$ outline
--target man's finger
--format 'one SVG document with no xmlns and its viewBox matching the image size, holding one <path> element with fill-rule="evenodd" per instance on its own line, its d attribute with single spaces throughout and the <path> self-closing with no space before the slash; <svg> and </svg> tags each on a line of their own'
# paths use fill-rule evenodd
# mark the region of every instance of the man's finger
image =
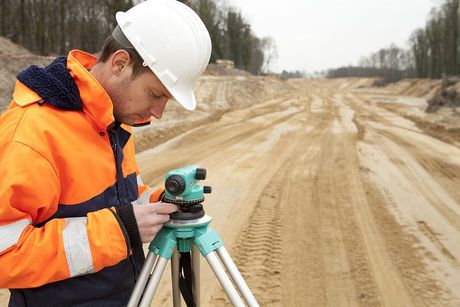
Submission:
<svg viewBox="0 0 460 307">
<path fill-rule="evenodd" d="M 154 211 L 157 213 L 162 214 L 167 214 L 172 213 L 176 211 L 178 211 L 178 206 L 174 204 L 158 202 L 158 203 L 153 204 Z"/>
</svg>

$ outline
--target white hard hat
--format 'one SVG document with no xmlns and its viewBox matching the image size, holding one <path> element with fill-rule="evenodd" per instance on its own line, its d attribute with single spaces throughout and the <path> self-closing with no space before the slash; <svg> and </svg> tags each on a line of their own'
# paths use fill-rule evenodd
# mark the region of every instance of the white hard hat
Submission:
<svg viewBox="0 0 460 307">
<path fill-rule="evenodd" d="M 197 14 L 188 6 L 175 0 L 148 0 L 133 7 L 125 12 L 116 12 L 116 19 L 120 29 L 144 61 L 144 66 L 148 66 L 168 90 L 176 101 L 188 110 L 193 110 L 197 107 L 193 88 L 195 81 L 208 65 L 211 53 L 211 42 L 209 34 L 204 24 Z"/>
</svg>

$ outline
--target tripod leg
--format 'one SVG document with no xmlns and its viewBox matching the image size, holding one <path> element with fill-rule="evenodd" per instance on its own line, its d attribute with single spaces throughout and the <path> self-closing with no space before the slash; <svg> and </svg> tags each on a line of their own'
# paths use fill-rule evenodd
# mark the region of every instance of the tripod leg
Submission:
<svg viewBox="0 0 460 307">
<path fill-rule="evenodd" d="M 180 307 L 181 305 L 181 297 L 179 285 L 179 278 L 180 274 L 179 269 L 179 256 L 177 250 L 175 249 L 173 253 L 173 255 L 171 259 L 171 270 L 172 284 L 173 302 L 173 306 L 176 307 Z"/>
<path fill-rule="evenodd" d="M 196 307 L 200 307 L 200 263 L 201 255 L 198 248 L 194 245 L 193 244 L 192 253 L 192 284 L 193 282 L 192 288 Z"/>
<path fill-rule="evenodd" d="M 234 306 L 242 307 L 245 306 L 243 301 L 234 287 L 232 283 L 218 259 L 217 255 L 213 251 L 205 256 L 206 259 L 228 296 Z"/>
<path fill-rule="evenodd" d="M 223 245 L 216 250 L 222 262 L 226 268 L 239 290 L 246 302 L 250 307 L 259 306 L 256 300 L 245 281 L 228 253 Z"/>
<path fill-rule="evenodd" d="M 149 282 L 148 283 L 141 301 L 139 306 L 142 307 L 149 307 L 150 305 L 161 278 L 165 270 L 168 260 L 168 259 L 161 256 L 160 256 L 156 264 L 153 272 Z"/>
<path fill-rule="evenodd" d="M 128 303 L 128 307 L 136 307 L 139 301 L 142 296 L 145 285 L 147 282 L 155 262 L 157 255 L 151 252 L 148 252 L 145 262 L 142 269 L 138 280 L 136 283 L 135 287 Z"/>
</svg>

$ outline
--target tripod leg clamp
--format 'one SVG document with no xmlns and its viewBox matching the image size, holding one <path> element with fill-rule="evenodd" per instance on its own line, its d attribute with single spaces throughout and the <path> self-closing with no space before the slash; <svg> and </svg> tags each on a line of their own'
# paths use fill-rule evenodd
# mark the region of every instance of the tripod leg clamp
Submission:
<svg viewBox="0 0 460 307">
<path fill-rule="evenodd" d="M 224 243 L 216 231 L 212 229 L 205 227 L 207 228 L 197 229 L 196 232 L 196 237 L 194 241 L 195 244 L 199 249 L 203 257 L 214 251 L 220 247 L 224 246 Z"/>
<path fill-rule="evenodd" d="M 176 247 L 177 243 L 176 235 L 174 229 L 162 228 L 156 235 L 154 239 L 149 246 L 149 250 L 154 253 L 169 260 L 172 256 L 173 252 Z"/>
</svg>

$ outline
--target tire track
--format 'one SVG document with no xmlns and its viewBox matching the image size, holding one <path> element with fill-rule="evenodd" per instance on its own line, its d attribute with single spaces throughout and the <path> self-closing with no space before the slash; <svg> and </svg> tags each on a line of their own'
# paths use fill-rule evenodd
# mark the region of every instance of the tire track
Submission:
<svg viewBox="0 0 460 307">
<path fill-rule="evenodd" d="M 282 274 L 296 275 L 304 270 L 286 272 L 285 266 L 293 259 L 299 259 L 299 252 L 303 250 L 298 250 L 294 253 L 287 253 L 286 245 L 291 246 L 295 242 L 285 242 L 286 236 L 286 216 L 285 212 L 292 213 L 292 209 L 289 204 L 287 188 L 298 186 L 297 173 L 304 171 L 298 168 L 300 160 L 305 160 L 306 156 L 314 154 L 315 150 L 310 150 L 315 142 L 320 140 L 324 132 L 325 126 L 324 119 L 315 119 L 320 122 L 311 129 L 305 129 L 305 122 L 305 115 L 299 114 L 295 121 L 304 126 L 304 129 L 299 129 L 289 138 L 285 139 L 275 146 L 270 151 L 280 159 L 286 155 L 290 158 L 276 168 L 270 170 L 271 177 L 265 184 L 264 188 L 259 195 L 252 195 L 257 200 L 253 210 L 238 235 L 230 254 L 235 255 L 234 260 L 253 293 L 261 306 L 284 306 L 282 299 L 284 295 Z M 210 301 L 210 306 L 225 306 L 229 304 L 225 293 L 219 288 Z M 290 154 L 286 154 L 285 141 L 289 144 L 296 144 L 294 148 L 289 150 Z M 260 176 L 268 175 L 266 171 L 262 171 Z M 281 154 L 276 148 L 280 148 L 284 152 Z M 317 140 L 311 143 L 306 141 Z M 307 105 L 309 100 L 304 101 Z M 261 165 L 262 170 L 265 166 Z"/>
<path fill-rule="evenodd" d="M 249 220 L 240 234 L 237 243 L 232 249 L 232 254 L 236 255 L 234 261 L 248 284 L 251 290 L 261 306 L 279 306 L 281 302 L 280 288 L 281 282 L 280 278 L 281 270 L 281 229 L 279 189 L 273 189 L 269 188 L 273 183 L 276 188 L 276 182 L 271 181 L 262 194 Z M 210 306 L 223 306 L 228 304 L 226 294 L 222 291 L 213 295 L 210 302 Z M 265 281 L 263 283 L 257 282 L 262 280 Z"/>
</svg>

